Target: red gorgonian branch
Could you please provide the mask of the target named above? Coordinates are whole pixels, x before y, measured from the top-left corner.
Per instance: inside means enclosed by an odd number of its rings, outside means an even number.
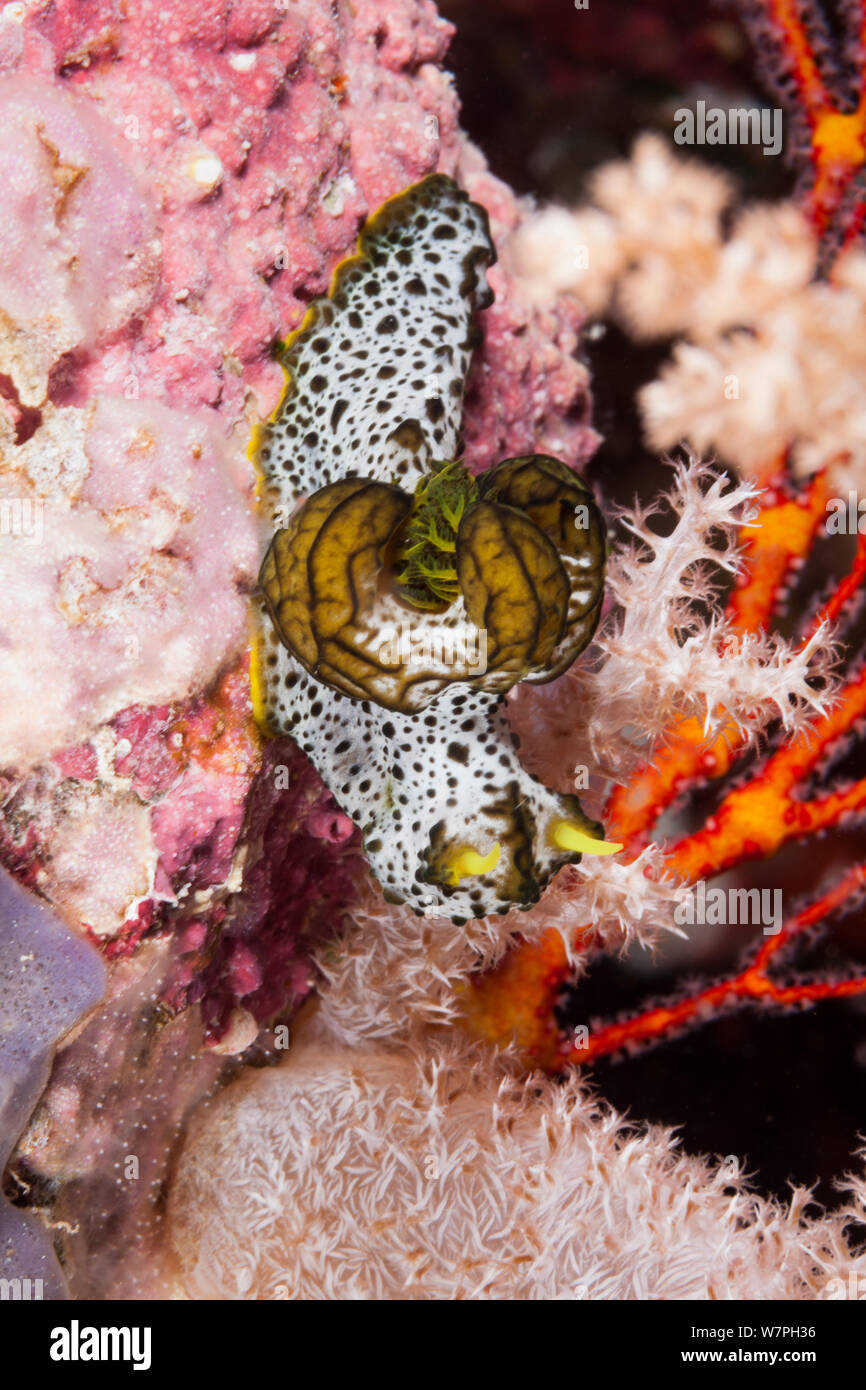
[[[804,208],[825,247],[825,270],[835,251],[859,236],[866,213],[866,62],[866,0],[843,0],[837,9],[843,37],[835,41],[825,14],[816,0],[740,0],[739,8],[756,49],[759,71],[767,88],[784,109],[787,123],[786,145],[790,159],[800,168],[800,193]]]

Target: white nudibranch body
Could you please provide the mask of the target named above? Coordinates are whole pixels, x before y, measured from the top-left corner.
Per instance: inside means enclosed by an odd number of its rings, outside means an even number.
[[[251,445],[269,514],[283,519],[261,569],[252,687],[257,717],[272,733],[289,734],[310,757],[342,809],[361,828],[368,862],[388,897],[427,912],[459,920],[532,904],[558,866],[601,848],[602,827],[585,816],[576,797],[551,792],[522,768],[503,708],[503,696],[519,679],[547,680],[563,671],[590,639],[600,610],[604,567],[604,524],[587,487],[566,465],[541,455],[507,461],[474,480],[458,460],[464,384],[478,332],[478,313],[492,301],[484,270],[496,259],[485,212],[444,175],[432,175],[384,205],[362,230],[357,255],[339,265],[329,297],[315,301],[281,353],[288,377],[282,401]],[[575,502],[590,516],[588,526],[574,528]],[[450,650],[469,654],[450,665],[441,655]],[[385,641],[403,629],[412,641]]]

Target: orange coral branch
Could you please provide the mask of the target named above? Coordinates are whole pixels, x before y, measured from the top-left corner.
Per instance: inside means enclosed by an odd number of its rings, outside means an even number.
[[[830,599],[817,614],[805,639],[807,642],[823,623],[836,623],[846,604],[854,598],[861,588],[866,577],[866,535],[858,534],[857,549],[851,571],[838,585]]]
[[[819,72],[809,37],[802,22],[795,0],[767,0],[766,10],[778,39],[779,45],[806,116],[813,127],[830,105],[830,99]]]
[[[464,1019],[474,1034],[502,1046],[515,1042],[527,1064],[555,1071],[569,1064],[587,1064],[635,1044],[657,1042],[725,1007],[763,1001],[785,1008],[866,993],[866,976],[789,984],[777,983],[767,971],[791,939],[846,907],[866,888],[866,862],[855,866],[780,929],[777,935],[765,938],[755,956],[741,972],[682,999],[654,1007],[591,1032],[586,1047],[568,1045],[554,1022],[554,1007],[570,972],[561,936],[553,929],[535,943],[525,943],[510,953],[501,967],[474,982],[464,994]]]
[[[562,1064],[563,1047],[568,1051],[554,1017],[555,1000],[569,977],[570,969],[562,936],[554,929],[549,929],[535,942],[522,942],[511,950],[499,967],[472,981],[462,993],[464,1023],[474,1035],[503,1047],[514,1041],[527,1063],[552,1071]]]
[[[794,790],[811,774],[835,741],[847,733],[866,712],[866,668],[842,689],[837,706],[814,725],[801,739],[778,750],[745,786],[730,790],[713,817],[697,832],[680,840],[666,856],[666,866],[691,882],[720,873],[749,858],[766,857],[778,851],[786,843],[838,823],[843,814],[866,809],[866,778],[847,791],[805,801],[795,799]]]
[[[822,471],[813,476],[802,495],[778,498],[773,492],[764,493],[756,520],[741,529],[740,542],[744,564],[742,575],[733,590],[727,606],[727,613],[737,631],[756,632],[768,626],[781,591],[796,564],[808,557],[817,529],[826,519],[826,505],[831,492],[826,473]]]
[[[810,184],[806,198],[806,212],[820,237],[825,234],[839,218],[852,182],[866,164],[866,84],[863,80],[863,35],[865,27],[860,6],[859,36],[842,47],[841,59],[858,64],[860,80],[860,102],[854,111],[845,111],[845,93],[828,89],[821,72],[815,44],[803,16],[813,13],[819,30],[820,9],[810,0],[740,0],[746,22],[752,26],[766,73],[781,99],[794,108],[794,123],[803,122],[803,148],[793,150],[810,168]],[[862,200],[844,211],[847,227],[841,227],[841,240],[848,244],[863,218]],[[767,39],[775,54],[767,56]]]
[[[560,1061],[585,1064],[633,1044],[658,1040],[724,1007],[763,1000],[787,1007],[812,1004],[825,999],[848,997],[866,992],[866,975],[839,981],[827,980],[784,985],[776,983],[767,972],[773,960],[794,937],[847,905],[866,887],[866,863],[851,868],[830,890],[820,896],[782,928],[778,935],[765,939],[754,959],[739,974],[671,1004],[657,1006],[628,1019],[609,1024],[591,1033],[585,1047],[572,1047],[564,1059],[560,1051]]]

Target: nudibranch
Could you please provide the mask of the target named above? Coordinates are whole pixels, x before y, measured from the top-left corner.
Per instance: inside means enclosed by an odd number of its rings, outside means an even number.
[[[585,483],[563,462],[541,455],[510,459],[475,478],[463,467],[458,450],[465,378],[479,334],[478,313],[493,301],[484,270],[496,259],[485,212],[445,176],[434,174],[388,201],[363,227],[356,254],[338,265],[328,296],[315,300],[279,355],[288,376],[279,406],[250,446],[269,513],[281,521],[261,568],[252,677],[255,714],[266,731],[290,735],[312,760],[343,811],[362,829],[365,854],[388,899],[458,921],[532,904],[557,868],[586,852],[609,853],[601,825],[585,816],[576,796],[553,793],[522,768],[503,708],[504,694],[520,680],[548,681],[565,670],[591,638],[601,607],[605,559],[604,521]]]

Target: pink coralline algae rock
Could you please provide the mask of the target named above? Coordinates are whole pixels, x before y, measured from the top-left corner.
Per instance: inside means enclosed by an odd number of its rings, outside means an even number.
[[[273,409],[284,379],[272,356],[273,343],[299,324],[310,297],[326,290],[336,263],[353,249],[359,225],[384,199],[437,168],[452,174],[488,209],[501,258],[490,274],[496,294],[467,390],[466,447],[472,468],[535,447],[579,463],[593,449],[585,370],[574,358],[579,322],[575,307],[538,308],[508,268],[507,242],[523,211],[458,131],[456,94],[442,65],[451,31],[428,0],[360,0],[350,8],[314,0],[82,5],[63,0],[0,11],[0,104],[6,196],[0,219],[0,505],[0,578],[10,599],[2,618],[0,754],[14,816],[4,855],[96,934],[112,937],[229,874],[254,764],[177,767],[166,731],[186,702],[196,709],[216,678],[244,656],[247,601],[264,539],[256,530],[246,446],[252,423]],[[124,842],[129,860],[120,874],[98,852]],[[244,700],[221,715],[239,729],[249,713]],[[338,849],[340,837],[326,808],[320,834]],[[99,902],[88,901],[89,886],[101,872],[109,876]]]
[[[144,180],[129,163],[123,143],[92,104],[79,101],[48,81],[29,75],[5,76],[0,84],[0,121],[4,134],[0,155],[0,183],[5,191],[0,210],[0,371],[12,377],[21,403],[38,406],[48,394],[48,376],[56,361],[74,349],[94,349],[146,307],[158,284],[159,245],[154,207]]]
[[[147,279],[154,249],[146,208],[155,210],[160,270],[134,327],[94,349],[92,333],[55,373],[56,398],[80,404],[98,390],[131,390],[178,405],[213,405],[232,424],[242,415],[248,391],[267,414],[278,398],[283,376],[269,355],[272,342],[297,325],[311,296],[326,290],[335,263],[352,249],[359,225],[383,200],[437,168],[454,175],[491,213],[494,235],[501,244],[519,221],[519,206],[460,133],[452,81],[441,69],[451,31],[428,0],[359,0],[353,7],[333,7],[324,0],[252,0],[248,3],[102,5],[87,8],[62,1],[30,8],[21,22],[0,24],[0,69],[52,74],[82,109],[81,127],[97,124],[112,158],[105,177],[114,178],[117,142],[126,152],[117,194],[133,205],[135,188],[144,189],[144,203],[121,258],[132,287]],[[595,440],[587,424],[585,371],[572,359],[577,321],[565,307],[554,316],[525,308],[510,276],[501,267],[496,274],[497,307],[487,318],[487,342],[476,371],[476,399],[468,423],[468,437],[516,452],[567,409],[571,428],[555,432],[576,462]],[[68,196],[89,205],[95,161]],[[79,170],[86,160],[80,143],[58,157]],[[58,104],[57,90],[37,82],[31,102],[38,105],[40,92]],[[97,252],[113,262],[107,227]]]
[[[0,623],[0,791],[0,859],[103,946],[114,1005],[65,1051],[23,1150],[26,1170],[83,1184],[59,1210],[74,1226],[83,1209],[102,1214],[82,1230],[71,1265],[104,1246],[115,1194],[104,1163],[119,1164],[137,1124],[148,1131],[152,1186],[129,1207],[147,1226],[187,1104],[277,1019],[288,1019],[311,988],[310,947],[338,932],[366,871],[354,832],[296,748],[261,744],[251,722],[246,659],[248,601],[265,545],[246,448],[254,424],[275,408],[284,380],[272,353],[353,248],[361,224],[386,199],[438,168],[487,207],[500,258],[466,397],[466,458],[473,468],[538,447],[580,465],[594,448],[585,368],[574,359],[580,321],[575,306],[538,307],[509,268],[507,245],[524,212],[460,133],[453,81],[442,66],[451,32],[429,0],[229,0],[33,3],[0,9],[0,180],[0,583],[5,597]],[[154,1017],[166,1031],[163,1061],[147,1061]],[[113,1144],[102,1112],[110,1102],[125,1120]],[[91,1067],[95,1075],[69,1108],[70,1086]],[[109,1267],[78,1285],[78,1289],[110,1286]]]
[[[438,168],[487,208],[500,257],[490,276],[496,293],[466,391],[465,456],[473,468],[538,447],[580,465],[594,448],[585,368],[574,359],[580,322],[575,305],[537,306],[509,267],[508,242],[524,211],[460,133],[453,81],[442,66],[451,32],[429,0],[166,0],[36,1],[0,8],[0,586],[5,597],[0,622],[0,859],[101,945],[109,966],[109,1003],[64,1051],[12,1169],[60,1188],[56,1216],[67,1223],[67,1265],[76,1293],[115,1294],[132,1244],[149,1253],[174,1142],[190,1104],[279,1020],[289,1020],[312,986],[310,948],[339,931],[367,873],[354,830],[291,743],[262,744],[252,725],[247,672],[247,604],[267,538],[256,516],[247,444],[254,424],[274,409],[284,382],[272,348],[299,323],[380,203]],[[129,1294],[148,1290],[146,1273],[126,1270]],[[123,1176],[128,1154],[140,1156],[142,1183]]]
[[[239,891],[226,905],[220,933],[202,967],[196,961],[202,945],[192,934],[188,999],[201,1000],[203,1021],[211,1039],[222,1039],[238,1009],[259,1024],[279,1018],[305,997],[314,981],[307,963],[309,949],[324,937],[340,935],[347,910],[359,898],[360,882],[366,871],[356,830],[338,810],[304,756],[288,740],[271,742],[248,801],[244,836],[245,854]]]
[[[255,572],[257,546],[241,467],[209,412],[173,410],[160,402],[102,396],[81,407],[46,408],[41,425],[26,442],[0,441],[0,507],[10,522],[0,537],[0,582],[4,595],[0,675],[5,694],[0,717],[0,766],[27,766],[94,730],[132,702],[155,703],[184,696],[208,683],[229,652],[242,646],[246,633],[246,595]],[[34,692],[39,691],[38,717],[34,718]],[[14,526],[17,507],[23,524]]]

